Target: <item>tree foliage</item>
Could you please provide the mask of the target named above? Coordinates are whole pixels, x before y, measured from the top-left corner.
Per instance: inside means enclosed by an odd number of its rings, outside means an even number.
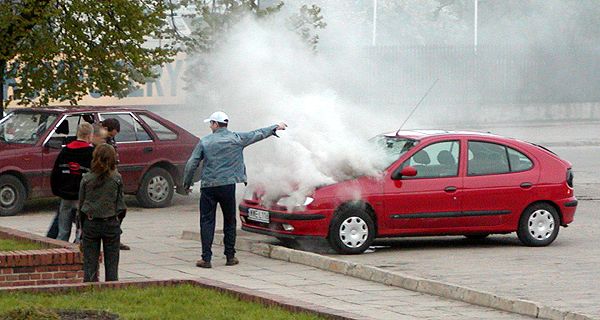
[[[245,17],[252,16],[258,19],[263,19],[281,13],[284,6],[284,2],[279,2],[271,6],[259,8],[259,2],[255,0],[217,0],[210,2],[203,0],[188,0],[180,2],[183,7],[196,7],[196,14],[186,16],[192,20],[192,34],[184,39],[186,50],[190,54],[203,53],[208,53],[222,42],[227,41],[227,32]],[[298,12],[288,17],[287,27],[297,33],[312,49],[316,50],[319,38],[317,33],[318,29],[325,28],[326,24],[321,13],[321,9],[315,5],[302,5]]]
[[[0,83],[3,78],[13,79],[16,83],[14,94],[8,97],[8,101],[15,100],[22,104],[47,104],[50,100],[67,101],[75,105],[77,100],[91,92],[122,97],[134,88],[134,82],[143,83],[149,78],[155,77],[154,67],[169,61],[175,52],[172,27],[166,22],[172,6],[167,0],[122,0],[100,1],[72,0],[9,0],[0,2],[0,32],[3,36],[3,43],[0,47]],[[152,38],[166,40],[160,43],[148,43]]]

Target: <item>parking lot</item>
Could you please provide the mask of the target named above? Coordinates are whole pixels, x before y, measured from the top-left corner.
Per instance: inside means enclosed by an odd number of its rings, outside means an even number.
[[[563,142],[554,135],[539,136],[536,142],[546,142],[553,145],[552,150],[573,163],[576,176],[575,191],[580,200],[574,223],[567,228],[561,228],[558,238],[551,246],[538,248],[522,247],[515,234],[495,235],[479,241],[456,237],[399,238],[378,240],[375,247],[364,254],[349,256],[334,255],[330,251],[319,249],[322,253],[354,262],[378,267],[394,272],[401,272],[430,279],[440,280],[504,296],[521,298],[565,310],[579,312],[600,318],[600,292],[598,288],[600,276],[600,248],[597,244],[600,239],[600,223],[597,218],[597,209],[600,204],[600,179],[597,175],[600,169],[597,159],[600,149],[595,143],[586,143],[575,134],[571,141],[581,141],[575,145]],[[139,248],[145,245],[147,238],[138,235],[160,229],[165,242],[157,241],[155,249],[162,252],[171,250],[168,244],[179,238],[183,230],[198,231],[198,195],[197,190],[189,197],[176,196],[174,206],[166,209],[144,209],[139,207],[133,197],[128,197],[130,215],[124,223],[123,242],[132,246],[133,251],[125,252],[121,278],[130,279],[141,277],[140,273],[152,275],[155,271],[147,269],[137,271],[150,256],[140,255]],[[0,218],[1,225],[43,234],[59,201],[53,199],[30,202],[19,216]],[[197,255],[192,254],[186,264],[191,264]],[[533,128],[522,132],[538,132]],[[524,133],[520,138],[529,139]],[[200,249],[196,243],[193,250]],[[162,221],[160,226],[155,225],[158,221]],[[166,261],[156,265],[171,263]],[[160,218],[151,216],[159,214]]]

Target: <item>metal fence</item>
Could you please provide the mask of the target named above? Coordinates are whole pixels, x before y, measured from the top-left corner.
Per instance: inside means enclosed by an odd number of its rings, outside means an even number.
[[[553,47],[479,47],[476,52],[472,47],[373,47],[364,49],[363,56],[368,76],[363,79],[360,94],[348,92],[363,103],[395,105],[411,105],[417,102],[430,85],[438,78],[441,79],[427,99],[428,104],[448,105],[461,104],[512,104],[600,102],[600,47],[569,47],[557,45]]]

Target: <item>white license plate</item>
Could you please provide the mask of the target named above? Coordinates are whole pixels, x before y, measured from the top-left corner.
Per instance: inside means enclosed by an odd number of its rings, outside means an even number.
[[[250,208],[248,210],[248,219],[251,220],[259,222],[268,223],[270,222],[270,218],[269,213],[268,211],[259,210]]]

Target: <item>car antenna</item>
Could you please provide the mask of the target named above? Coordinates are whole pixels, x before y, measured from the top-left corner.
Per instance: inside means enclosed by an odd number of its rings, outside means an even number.
[[[437,77],[423,96],[418,102],[412,110],[408,116],[401,125],[397,132],[396,133],[397,136],[400,131],[401,131],[403,127],[411,117],[414,113],[431,91],[435,85],[439,80]]]

